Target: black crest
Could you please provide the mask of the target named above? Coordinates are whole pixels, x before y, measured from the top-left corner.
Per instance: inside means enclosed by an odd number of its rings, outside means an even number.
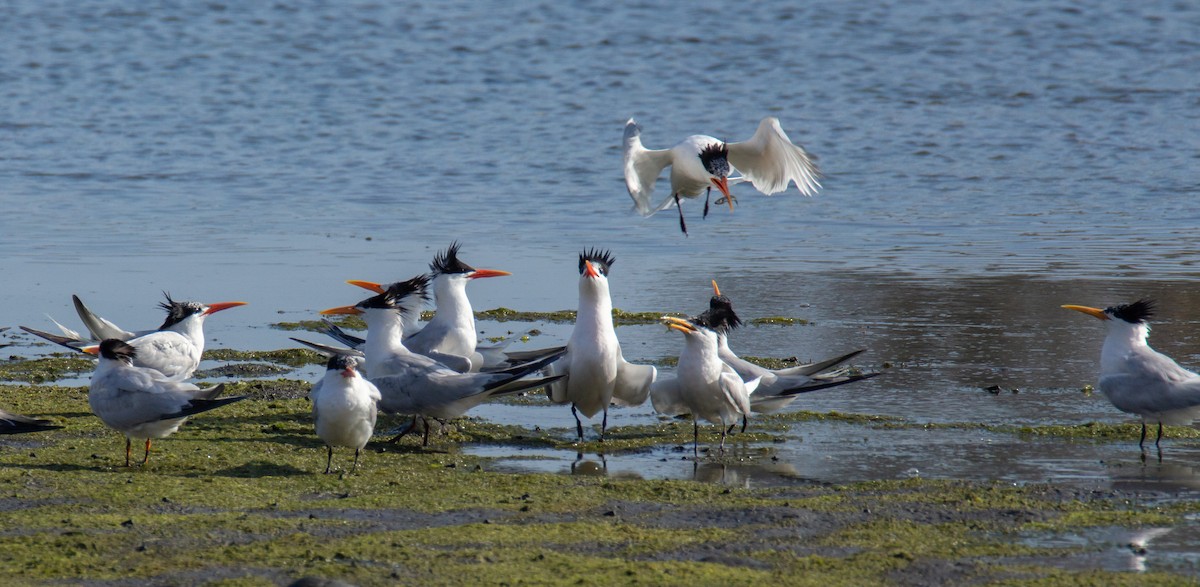
[[[431,279],[428,275],[422,274],[414,277],[408,280],[394,283],[389,286],[388,290],[398,301],[408,297],[418,297],[423,302],[429,301],[429,297],[428,289]]]
[[[346,355],[333,355],[327,363],[327,370],[343,370],[351,368],[357,368],[358,363],[358,359],[352,356]]]
[[[705,312],[702,316],[709,315],[708,321],[713,324],[709,326],[720,332],[726,332],[738,328],[742,323],[741,319],[737,316],[733,309],[731,300],[727,297],[723,295],[714,295],[710,300],[709,310]]]
[[[358,303],[357,307],[361,309],[390,309],[397,310],[403,313],[407,311],[402,304],[405,299],[415,295],[424,301],[428,299],[427,289],[430,279],[428,275],[419,275],[406,281],[393,283],[385,292],[369,298]]]
[[[131,365],[136,356],[136,349],[131,345],[123,341],[116,339],[106,339],[100,343],[99,349],[100,355],[105,358],[112,360],[119,360]]]
[[[730,172],[730,165],[728,161],[728,146],[724,143],[716,143],[707,146],[701,150],[699,157],[705,169],[711,174],[718,177],[727,177]]]
[[[360,302],[355,306],[361,309],[388,309],[401,310],[402,308],[399,304],[399,299],[394,292],[390,289],[383,293],[370,297]]]
[[[1143,323],[1153,316],[1156,309],[1156,302],[1148,298],[1143,298],[1129,304],[1124,304],[1107,308],[1104,312],[1114,317],[1133,324]]]
[[[204,305],[194,302],[178,302],[172,299],[168,292],[164,292],[167,301],[158,305],[167,312],[167,316],[164,322],[159,328],[159,330],[165,330],[191,316],[204,311]]]
[[[581,275],[585,273],[585,262],[590,261],[593,266],[599,272],[607,277],[611,266],[615,262],[615,258],[610,251],[593,248],[585,250],[580,254],[578,268]]]
[[[446,250],[435,255],[434,259],[429,266],[434,275],[443,274],[460,274],[469,273],[475,270],[475,268],[459,260],[457,256],[461,245],[455,240]]]

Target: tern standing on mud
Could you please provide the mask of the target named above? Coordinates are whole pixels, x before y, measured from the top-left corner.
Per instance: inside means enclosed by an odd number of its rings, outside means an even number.
[[[415,287],[403,292],[394,287],[354,305],[326,309],[321,314],[344,314],[361,315],[368,328],[364,351],[367,363],[368,379],[378,387],[382,398],[378,406],[386,412],[407,414],[439,420],[456,418],[491,397],[541,387],[554,378],[523,380],[524,376],[540,369],[561,355],[554,354],[537,361],[494,372],[460,373],[426,356],[411,352],[402,342],[404,323],[399,314],[404,310],[406,297],[423,295],[418,282],[408,280]]]
[[[566,377],[549,386],[549,397],[556,404],[570,403],[572,413],[576,420],[578,439],[583,440],[583,429],[578,413],[590,418],[603,410],[600,437],[603,441],[607,425],[608,408],[610,404],[633,406],[643,404],[658,373],[653,366],[632,364],[624,360],[613,324],[612,305],[607,276],[615,259],[609,251],[590,249],[579,255],[579,300],[575,326],[568,341],[566,355],[550,366],[548,373]]]
[[[316,433],[327,445],[327,464],[324,473],[330,473],[334,446],[354,447],[355,451],[351,473],[357,468],[360,453],[372,436],[377,417],[377,404],[382,398],[376,386],[362,377],[358,371],[359,359],[353,356],[335,355],[327,362],[327,370],[321,381],[314,385],[310,394]]]
[[[458,253],[461,246],[456,240],[444,251],[437,254],[429,265],[436,309],[433,317],[423,328],[415,329],[417,316],[408,317],[404,345],[413,352],[430,356],[460,371],[479,371],[484,365],[484,356],[476,351],[478,341],[473,309],[466,292],[467,284],[476,279],[512,275],[506,271],[487,269],[476,269],[459,259]],[[352,280],[352,284],[381,293],[388,287],[371,282]],[[455,360],[447,360],[447,356],[459,358]]]
[[[134,366],[137,350],[128,343],[115,339],[106,339],[98,347],[99,361],[91,379],[88,398],[92,412],[109,427],[126,435],[125,466],[130,466],[131,442],[133,438],[145,439],[145,454],[141,464],[147,464],[152,439],[166,437],[175,432],[190,416],[242,400],[245,396],[218,398],[224,389],[224,384],[203,391],[193,384],[166,378],[156,370]]]
[[[1140,416],[1143,424],[1139,446],[1143,451],[1147,432],[1147,422],[1159,424],[1155,444],[1159,448],[1164,424],[1179,425],[1189,424],[1200,415],[1200,376],[1182,367],[1169,357],[1154,350],[1147,343],[1150,327],[1148,322],[1155,310],[1155,303],[1147,298],[1135,302],[1102,309],[1067,304],[1061,307],[1088,314],[1103,321],[1109,328],[1101,351],[1099,389],[1115,407],[1122,411]]]
[[[205,345],[203,326],[207,316],[223,310],[244,305],[246,302],[225,302],[209,304],[185,301],[175,301],[167,294],[167,301],[159,305],[168,312],[166,319],[158,329],[130,338],[126,342],[137,350],[133,365],[154,370],[175,381],[188,380],[199,366]],[[22,326],[23,330],[78,351],[88,344],[87,340],[76,337],[62,337]],[[123,334],[131,335],[140,334],[124,332],[107,320],[91,315],[94,319]],[[83,318],[87,308],[75,297],[77,309]],[[85,319],[90,331],[94,327],[93,322]],[[116,336],[116,340],[125,340]]]

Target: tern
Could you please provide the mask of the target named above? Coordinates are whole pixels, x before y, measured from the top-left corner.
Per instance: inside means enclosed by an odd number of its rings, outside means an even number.
[[[761,121],[756,132],[748,141],[727,143],[703,134],[688,137],[670,149],[658,150],[645,149],[641,141],[641,128],[632,118],[627,121],[624,132],[624,174],[627,188],[634,203],[634,210],[646,217],[674,205],[679,209],[680,228],[686,236],[687,230],[679,198],[696,198],[703,192],[706,196],[704,215],[708,215],[708,195],[715,186],[723,196],[717,203],[728,203],[732,211],[734,198],[729,191],[729,185],[748,181],[759,191],[768,196],[786,190],[793,181],[801,193],[807,196],[814,195],[821,186],[818,181],[821,173],[812,156],[801,147],[792,143],[776,118],[768,117]],[[651,196],[658,177],[667,166],[671,167],[671,191],[665,198],[652,207]],[[739,176],[729,177],[735,171],[741,172]]]
[[[404,311],[404,297],[420,294],[414,290],[402,292],[390,287],[385,292],[362,301],[356,305],[332,308],[322,311],[325,315],[344,314],[361,315],[368,326],[367,337],[363,349],[367,363],[367,378],[378,387],[382,398],[378,406],[386,412],[409,414],[426,419],[445,420],[459,417],[471,408],[492,397],[543,387],[559,378],[554,376],[531,380],[521,379],[560,357],[564,350],[532,362],[493,372],[460,373],[426,356],[411,352],[403,343],[403,321],[396,315]],[[428,441],[428,426],[426,426],[425,445]],[[413,428],[409,426],[397,439]]]
[[[166,437],[176,431],[190,416],[242,400],[245,396],[218,398],[224,389],[223,384],[203,391],[193,384],[166,378],[157,370],[135,366],[135,358],[139,351],[129,343],[115,339],[105,339],[95,350],[99,356],[99,362],[90,382],[88,398],[91,411],[108,426],[126,435],[125,466],[129,467],[132,438],[145,439],[145,454],[141,464],[147,464],[152,439]]]
[[[1200,416],[1200,376],[1182,367],[1169,357],[1154,350],[1147,344],[1150,328],[1148,321],[1155,312],[1155,301],[1148,299],[1141,299],[1135,302],[1101,309],[1075,305],[1065,305],[1061,307],[1084,313],[1104,321],[1108,330],[1101,352],[1099,389],[1117,409],[1140,416],[1142,424],[1139,446],[1143,451],[1147,432],[1147,422],[1159,424],[1154,446],[1160,447],[1164,424],[1177,425],[1188,424]]]
[[[666,415],[691,414],[694,426],[694,455],[698,456],[699,419],[703,419],[721,426],[721,451],[729,428],[739,419],[748,416],[751,411],[750,396],[760,383],[758,378],[745,381],[717,356],[717,329],[726,329],[729,325],[710,323],[711,315],[703,314],[689,320],[664,315],[663,320],[669,328],[684,333],[685,347],[679,356],[676,378],[656,381],[650,393],[655,410]]]
[[[53,425],[49,420],[37,419],[11,413],[0,408],[0,435],[26,433],[43,431],[62,428],[61,426]]]
[[[580,272],[578,307],[575,325],[566,347],[566,354],[548,369],[548,374],[565,376],[549,387],[549,398],[556,404],[570,403],[576,421],[578,440],[583,440],[583,428],[578,413],[588,418],[603,410],[600,437],[602,442],[606,430],[609,405],[635,406],[644,403],[658,372],[653,366],[631,364],[624,359],[614,328],[608,274],[616,258],[607,250],[589,249],[580,254],[578,267]]]
[[[317,436],[323,440],[327,447],[327,464],[324,473],[330,473],[334,446],[353,447],[355,452],[351,473],[357,468],[360,453],[372,436],[377,417],[377,405],[382,399],[378,388],[360,375],[357,368],[361,359],[351,356],[335,355],[327,362],[327,370],[321,381],[314,385],[310,394]]]
[[[742,322],[733,310],[732,301],[722,293],[714,279],[712,283],[714,295],[710,299],[708,313],[711,322],[724,324],[728,327],[716,329],[719,358],[735,370],[744,381],[760,378],[759,384],[752,397],[753,412],[768,413],[784,408],[795,400],[800,393],[838,386],[875,377],[878,373],[854,374],[842,369],[830,372],[828,370],[864,352],[867,349],[860,349],[825,360],[784,369],[772,370],[744,360],[731,350],[728,344],[728,333],[740,326]]]
[[[436,309],[434,316],[422,329],[415,328],[419,313],[408,314],[406,325],[405,346],[413,352],[433,357],[459,371],[479,371],[484,367],[485,357],[477,349],[477,335],[473,310],[466,292],[467,284],[476,279],[512,275],[506,271],[474,268],[457,257],[461,246],[456,240],[444,251],[438,253],[429,265]],[[393,284],[387,285],[351,279],[348,283],[381,293]]]
[[[153,369],[167,377],[179,381],[188,379],[199,366],[205,344],[203,325],[208,316],[223,310],[244,305],[246,302],[224,302],[209,304],[174,300],[167,294],[165,303],[159,304],[168,314],[159,329],[141,334],[125,341],[138,350],[134,366]],[[22,326],[22,330],[78,351],[91,342],[80,337],[59,336]]]

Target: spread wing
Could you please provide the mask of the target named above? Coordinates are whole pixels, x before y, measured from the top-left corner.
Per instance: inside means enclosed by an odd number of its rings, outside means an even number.
[[[72,298],[77,313],[87,329],[96,340],[103,340],[112,338],[127,341],[139,335],[135,333],[126,331],[110,321],[92,312],[76,294]]]
[[[612,401],[614,405],[629,406],[635,406],[640,405],[646,401],[657,374],[655,367],[648,365],[638,365],[627,362],[622,357],[618,362],[618,367]]]
[[[744,179],[751,182],[754,187],[765,195],[770,195],[787,190],[790,182],[795,182],[802,194],[812,196],[821,187],[817,179],[822,175],[814,162],[814,158],[801,147],[792,143],[781,127],[777,118],[769,117],[762,120],[754,136],[745,142],[729,143],[728,162],[739,171]]]
[[[624,132],[624,175],[628,191],[634,203],[634,210],[646,217],[658,211],[662,206],[652,207],[650,201],[651,195],[658,177],[664,168],[672,164],[671,150],[649,150],[644,147],[640,139],[640,128],[632,118],[627,121]]]
[[[663,380],[657,380],[651,384],[649,394],[655,411],[661,414],[669,416],[676,416],[691,413],[690,409],[683,400],[682,391],[678,378],[672,378]]]

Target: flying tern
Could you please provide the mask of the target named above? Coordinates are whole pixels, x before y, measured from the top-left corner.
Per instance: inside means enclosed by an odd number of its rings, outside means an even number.
[[[380,392],[374,384],[362,377],[358,371],[360,359],[352,356],[333,355],[327,363],[327,370],[321,381],[314,385],[310,394],[317,436],[325,442],[327,447],[327,464],[324,473],[330,473],[334,446],[352,447],[356,450],[351,472],[357,468],[360,453],[372,436],[377,416],[377,405],[381,398]]]
[[[218,398],[224,389],[223,384],[203,391],[193,384],[166,378],[157,370],[135,366],[135,359],[139,351],[129,343],[115,339],[106,339],[97,347],[92,347],[99,356],[99,361],[91,379],[88,397],[91,409],[107,426],[123,433],[126,437],[126,466],[130,465],[131,442],[133,438],[145,439],[145,453],[142,464],[147,463],[152,439],[166,437],[176,431],[190,416],[242,400],[245,396]]]
[[[43,431],[62,428],[61,426],[53,425],[50,421],[42,419],[37,419],[11,413],[0,408],[0,435],[26,433]]]
[[[1101,309],[1075,305],[1065,305],[1061,307],[1084,313],[1104,321],[1108,330],[1101,352],[1099,389],[1117,409],[1140,416],[1142,424],[1139,446],[1143,451],[1148,422],[1159,424],[1155,444],[1159,448],[1164,424],[1177,425],[1188,424],[1200,416],[1200,376],[1182,367],[1169,357],[1154,350],[1147,344],[1150,328],[1148,321],[1155,312],[1155,301],[1148,299],[1141,299],[1135,302]]]
[[[630,364],[624,358],[614,329],[608,275],[615,258],[608,250],[589,249],[580,254],[578,267],[580,275],[578,308],[575,325],[566,347],[566,354],[548,368],[548,374],[565,376],[550,386],[549,397],[555,403],[569,403],[576,422],[579,441],[584,438],[579,412],[589,419],[603,410],[600,439],[604,439],[609,405],[635,406],[644,403],[657,374],[655,366]]]
[[[396,315],[404,311],[404,296],[418,295],[416,291],[400,292],[394,287],[354,305],[332,308],[322,311],[325,315],[344,314],[361,315],[368,326],[367,337],[362,349],[367,361],[367,378],[378,387],[382,397],[379,406],[384,412],[410,414],[426,419],[446,420],[458,417],[471,408],[492,397],[539,388],[559,379],[555,376],[529,380],[523,378],[558,358],[565,350],[529,363],[494,372],[460,373],[426,356],[411,352],[403,343],[403,322]],[[425,444],[429,440],[427,426]]]
[[[224,302],[209,304],[174,300],[167,294],[167,302],[159,304],[167,313],[167,317],[158,329],[131,338],[126,341],[138,350],[134,365],[155,370],[167,377],[179,381],[189,379],[199,365],[205,344],[203,325],[208,316],[222,310],[245,305],[245,302]],[[92,341],[79,337],[59,336],[22,326],[23,330],[74,350],[81,350]]]
[[[756,132],[748,141],[727,143],[705,135],[691,135],[670,149],[656,150],[646,149],[641,142],[641,128],[632,118],[627,121],[624,132],[624,174],[627,188],[638,213],[648,216],[674,205],[679,209],[680,230],[686,235],[687,230],[679,198],[696,198],[703,192],[706,196],[704,215],[708,214],[708,196],[715,186],[723,196],[717,203],[727,202],[732,210],[734,198],[729,191],[729,185],[749,181],[761,194],[770,195],[785,191],[793,181],[801,193],[808,196],[815,194],[820,187],[818,180],[821,174],[812,156],[800,146],[793,144],[781,127],[778,118],[768,117],[761,121]],[[671,189],[666,198],[652,206],[651,197],[658,177],[667,166],[671,167]],[[735,171],[740,172],[739,176],[729,177]]]
[[[434,316],[423,328],[417,329],[415,325],[420,313],[410,314],[405,325],[406,333],[404,343],[411,351],[433,357],[459,371],[479,371],[484,367],[485,357],[477,349],[477,335],[473,310],[466,292],[467,284],[476,279],[512,275],[506,271],[474,268],[457,257],[461,246],[456,240],[444,251],[438,253],[430,264],[430,278],[433,286],[436,310]],[[349,283],[380,293],[390,286],[371,282],[351,279]]]

